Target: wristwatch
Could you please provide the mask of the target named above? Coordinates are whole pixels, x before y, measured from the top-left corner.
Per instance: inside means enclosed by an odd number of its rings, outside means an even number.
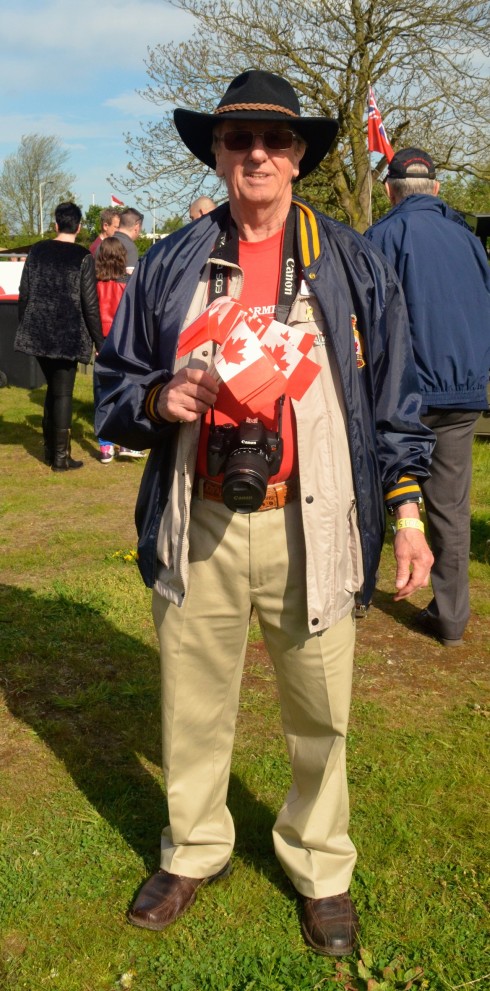
[[[408,504],[415,504],[420,506],[422,503],[422,498],[420,497],[416,498],[412,497],[391,505],[387,507],[387,511],[389,515],[394,516],[396,511],[401,507]]]

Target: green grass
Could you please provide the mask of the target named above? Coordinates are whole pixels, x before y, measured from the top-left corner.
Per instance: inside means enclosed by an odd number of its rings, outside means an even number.
[[[394,605],[392,552],[389,542],[384,550],[375,604],[359,627],[351,727],[348,750],[353,838],[360,852],[352,889],[361,916],[363,951],[340,963],[312,954],[301,941],[297,899],[273,855],[271,830],[290,778],[272,669],[253,623],[243,687],[228,800],[238,832],[231,880],[202,890],[191,912],[163,935],[132,929],[124,916],[140,883],[158,864],[159,832],[167,817],[160,768],[159,663],[150,613],[150,593],[144,588],[131,554],[135,546],[133,509],[143,465],[115,463],[102,468],[96,458],[89,377],[77,377],[73,451],[86,462],[82,471],[56,476],[40,462],[43,390],[0,389],[0,515],[2,526],[0,558],[0,991],[154,991],[400,991],[411,986],[429,991],[485,991],[490,985],[488,878],[489,581],[488,528],[490,444],[475,442],[471,582],[473,612],[464,649],[449,652],[415,632],[410,619],[431,592],[418,592],[414,602]]]

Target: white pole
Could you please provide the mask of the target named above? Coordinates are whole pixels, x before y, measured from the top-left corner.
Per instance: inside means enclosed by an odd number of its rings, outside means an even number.
[[[55,180],[49,179],[48,180],[44,180],[39,183],[39,199],[40,221],[40,234],[42,238],[44,234],[43,213],[43,208],[42,187],[47,184],[51,184]]]
[[[371,152],[368,152],[368,178],[369,198],[368,221],[369,226],[373,225],[372,224],[372,190],[373,186],[372,181],[371,158]]]
[[[39,184],[39,198],[40,220],[40,234],[42,238],[44,234],[43,217],[43,207],[42,190],[42,186],[46,184],[46,181],[41,181]]]

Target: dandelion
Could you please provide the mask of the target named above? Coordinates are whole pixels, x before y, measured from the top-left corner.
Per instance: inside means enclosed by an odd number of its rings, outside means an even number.
[[[117,559],[129,563],[136,562],[138,559],[138,555],[137,550],[133,549],[128,550],[130,551],[119,550],[115,552],[111,555],[111,559]]]

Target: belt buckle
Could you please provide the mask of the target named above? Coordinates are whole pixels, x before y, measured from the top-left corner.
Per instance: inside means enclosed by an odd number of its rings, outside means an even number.
[[[282,508],[285,506],[287,499],[288,485],[287,481],[284,481],[268,486],[265,499],[259,509],[259,511]]]
[[[277,498],[275,488],[275,486],[268,486],[265,497],[262,503],[258,509],[258,511],[265,511],[278,508]]]

